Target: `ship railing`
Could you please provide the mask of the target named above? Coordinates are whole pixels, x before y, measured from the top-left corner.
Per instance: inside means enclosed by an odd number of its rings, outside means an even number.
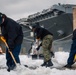
[[[69,35],[65,37],[54,41],[55,42],[66,40],[68,38],[72,37],[72,34]]]
[[[33,42],[35,40],[31,39],[24,37],[23,39]]]

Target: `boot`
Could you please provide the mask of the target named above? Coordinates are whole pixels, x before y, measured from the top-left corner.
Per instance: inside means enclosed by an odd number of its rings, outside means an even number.
[[[43,67],[44,65],[45,67],[47,63],[45,61],[41,66]]]
[[[72,66],[68,64],[63,67],[69,68],[72,68]]]
[[[8,66],[7,72],[8,71],[9,73],[11,69],[12,70],[16,68],[16,66],[12,65],[13,66]]]
[[[53,64],[50,59],[49,61],[48,59],[46,67],[54,66],[53,65]]]

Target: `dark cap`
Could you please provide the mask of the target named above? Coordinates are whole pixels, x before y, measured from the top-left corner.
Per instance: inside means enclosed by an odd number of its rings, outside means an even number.
[[[33,24],[32,28],[36,28],[40,27],[38,22],[34,24]]]
[[[37,28],[37,26],[35,25],[33,26],[31,27],[33,28]]]

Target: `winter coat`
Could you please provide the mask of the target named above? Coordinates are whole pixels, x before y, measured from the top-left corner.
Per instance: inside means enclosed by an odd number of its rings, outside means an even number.
[[[10,49],[14,49],[15,46],[21,44],[23,39],[23,35],[22,28],[18,23],[11,19],[7,17],[6,17],[3,23],[1,24],[1,28],[2,36],[4,36],[4,38],[5,38],[8,45]]]
[[[34,32],[37,39],[40,38],[42,41],[43,39],[46,35],[53,35],[53,34],[44,28],[38,27],[37,27]]]

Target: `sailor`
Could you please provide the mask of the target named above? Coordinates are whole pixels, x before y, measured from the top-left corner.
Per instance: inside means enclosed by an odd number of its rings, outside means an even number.
[[[76,52],[76,28],[73,32],[72,43],[70,51],[69,57],[67,61],[67,65],[66,65],[63,67],[72,68],[72,66],[75,62],[74,59]]]
[[[53,64],[51,60],[50,51],[51,46],[52,47],[53,38],[53,34],[44,28],[40,27],[39,24],[40,23],[35,23],[37,24],[32,27],[32,31],[34,32],[35,36],[38,41],[41,40],[42,41],[42,45],[41,43],[43,49],[44,61],[42,65],[40,66],[44,66],[48,67],[53,66]],[[38,47],[38,49],[39,49],[39,48]]]
[[[5,14],[1,13],[0,14],[0,24],[2,36],[5,38],[7,45],[8,43],[9,49],[6,49],[6,60],[7,60],[6,64],[8,68],[7,70],[9,71],[14,69],[16,66],[16,65],[13,60],[9,52],[10,51],[11,51],[15,58],[16,62],[20,64],[19,54],[21,49],[22,39],[23,41],[23,36],[22,27],[15,21],[7,17]]]

